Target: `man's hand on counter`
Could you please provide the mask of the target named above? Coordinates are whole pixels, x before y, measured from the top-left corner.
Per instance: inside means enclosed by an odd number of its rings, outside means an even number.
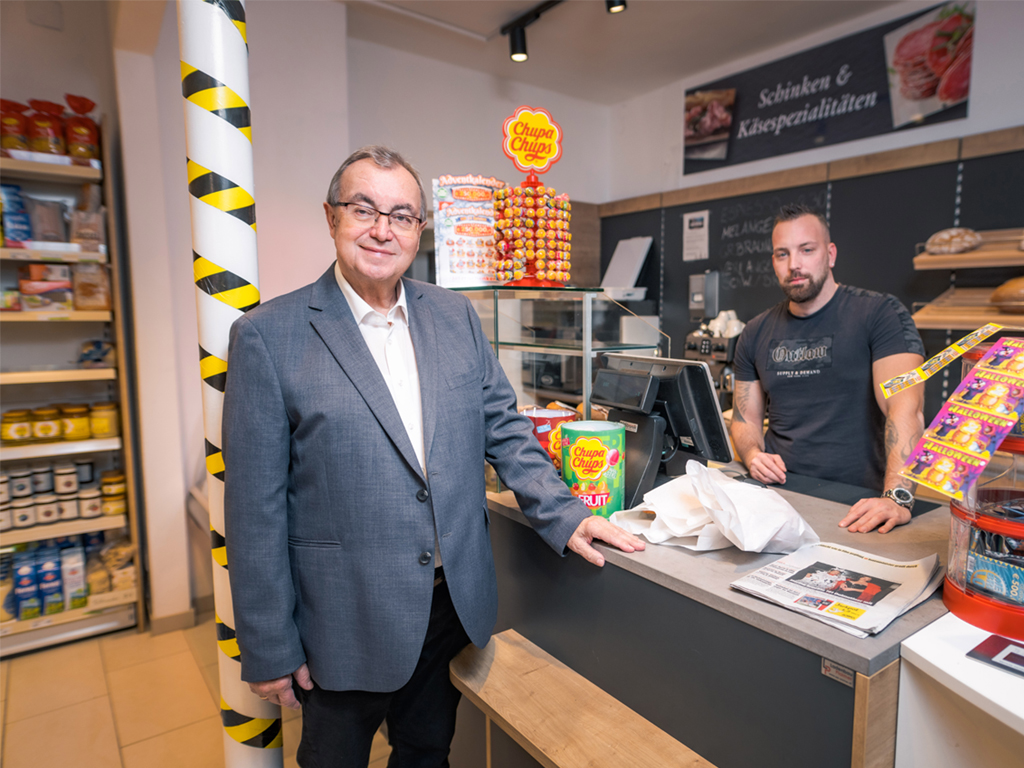
[[[784,484],[786,480],[786,466],[781,456],[761,451],[751,458],[748,464],[749,473],[755,479],[766,484]]]
[[[590,544],[597,539],[628,553],[645,549],[645,543],[637,537],[623,530],[599,515],[594,515],[583,520],[567,543],[568,548],[575,552],[588,561],[602,568],[606,560],[604,556]]]
[[[911,519],[911,512],[891,499],[883,497],[874,497],[860,500],[852,507],[846,517],[839,523],[839,527],[846,527],[851,532],[859,532],[866,533],[878,528],[878,533],[887,533],[896,526],[909,523]]]

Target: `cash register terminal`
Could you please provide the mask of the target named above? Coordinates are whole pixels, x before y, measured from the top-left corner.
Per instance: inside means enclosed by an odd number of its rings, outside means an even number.
[[[659,471],[671,477],[684,474],[686,462],[691,459],[726,463],[732,460],[732,450],[713,381],[707,364],[703,361],[660,358],[613,353],[603,355],[605,366],[597,371],[592,390],[592,401],[610,409],[608,419],[625,424],[625,490],[624,509],[640,504],[645,493],[653,488]]]

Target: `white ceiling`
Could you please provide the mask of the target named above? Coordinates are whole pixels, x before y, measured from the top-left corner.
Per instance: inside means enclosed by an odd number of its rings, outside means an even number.
[[[881,8],[892,0],[631,0],[625,13],[607,14],[603,0],[571,0],[553,8],[526,29],[529,60],[521,64],[510,61],[508,38],[499,34],[499,28],[539,3],[532,0],[349,0],[348,33],[353,37],[603,104],[612,104]]]

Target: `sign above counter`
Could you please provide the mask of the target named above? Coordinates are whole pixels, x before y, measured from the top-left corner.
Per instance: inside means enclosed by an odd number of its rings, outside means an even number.
[[[684,175],[960,118],[967,116],[976,7],[973,2],[945,4],[686,91],[684,134]]]

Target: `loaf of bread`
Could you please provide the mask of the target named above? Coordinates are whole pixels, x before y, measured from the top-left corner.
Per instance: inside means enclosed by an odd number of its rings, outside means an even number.
[[[924,249],[931,254],[950,254],[961,253],[975,249],[983,242],[981,236],[973,230],[965,228],[950,228],[938,232],[929,237]]]
[[[990,303],[997,305],[1003,311],[1013,313],[1024,313],[1024,277],[1012,278],[994,290],[990,298]]]

